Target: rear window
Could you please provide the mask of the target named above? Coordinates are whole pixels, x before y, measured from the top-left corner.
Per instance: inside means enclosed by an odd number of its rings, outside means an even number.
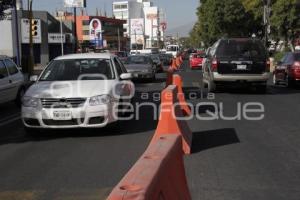
[[[259,57],[261,58],[266,57],[266,52],[264,47],[261,42],[257,41],[247,40],[243,41],[233,40],[225,40],[221,41],[217,50],[217,56],[226,57],[245,57],[249,58],[254,57]]]
[[[296,53],[295,55],[295,59],[296,61],[300,61],[300,53]]]
[[[199,54],[195,54],[194,57],[195,58],[204,58],[205,56],[205,54],[203,53]]]

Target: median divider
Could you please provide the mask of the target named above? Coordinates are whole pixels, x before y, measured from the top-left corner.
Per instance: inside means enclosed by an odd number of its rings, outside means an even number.
[[[150,144],[145,152],[114,189],[109,196],[107,200],[191,200],[191,197],[188,186],[184,168],[183,155],[191,153],[192,133],[185,119],[184,113],[186,109],[187,111],[186,115],[191,115],[190,110],[186,103],[182,89],[182,78],[178,75],[173,75],[173,71],[170,70],[171,78],[170,85],[162,91],[161,98],[160,118],[155,132]],[[180,97],[180,92],[184,97]],[[183,108],[181,104],[185,105]]]
[[[181,76],[177,74],[174,74],[172,78],[172,81],[173,85],[176,85],[178,89],[178,93],[177,97],[180,104],[181,110],[182,110],[184,115],[186,116],[190,116],[192,114],[191,111],[190,107],[188,105],[185,99],[185,95],[183,91],[183,82]]]
[[[190,200],[191,198],[186,179],[183,160],[183,156],[181,146],[181,139],[179,135],[162,135],[155,143],[151,143],[146,151],[142,156],[121,181],[113,190],[111,194],[109,195],[108,200]]]
[[[179,120],[185,117],[181,108],[180,103],[178,100],[178,87],[175,85],[170,85],[162,92],[161,99],[162,97],[161,104],[161,108],[159,121],[154,135],[152,139],[152,143],[158,140],[161,135],[170,134],[174,134],[182,136],[182,149],[185,154],[191,154],[192,136],[192,132],[189,127],[186,120]]]

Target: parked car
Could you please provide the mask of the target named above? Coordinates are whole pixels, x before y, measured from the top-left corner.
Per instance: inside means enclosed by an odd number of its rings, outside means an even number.
[[[161,59],[160,61],[160,57],[159,54],[150,54],[151,60],[152,58],[154,65],[155,63],[156,69],[156,73],[164,72],[163,71],[163,65]]]
[[[5,103],[11,101],[15,101],[19,106],[21,102],[21,100],[25,92],[24,77],[21,71],[13,61],[9,58],[5,56],[0,56],[0,103]]]
[[[277,64],[275,68],[275,70],[273,74],[273,82],[275,85],[283,83],[284,84],[288,87],[293,87],[296,83],[300,81],[300,53],[299,51],[297,52],[290,52],[286,53],[282,59]]]
[[[145,55],[142,54],[138,55],[133,55],[129,56],[125,63],[125,66],[128,72],[132,73],[134,79],[147,79],[154,80],[155,78],[156,69],[156,65],[153,61],[149,55]]]
[[[238,85],[255,86],[259,92],[265,92],[267,88],[267,82],[270,76],[270,63],[268,58],[267,51],[261,41],[257,39],[251,38],[235,38],[231,39],[221,39],[216,42],[208,51],[208,55],[206,55],[205,63],[203,65],[203,69],[204,83],[208,85],[209,91],[215,91],[219,86],[224,85]]]
[[[190,61],[189,59],[190,64],[190,68],[193,69],[202,69],[202,67],[203,61],[205,57],[205,53],[203,52],[198,52],[200,53],[195,53],[190,55]]]
[[[31,77],[31,80],[36,82],[27,90],[23,98],[22,105],[22,120],[26,130],[31,134],[36,128],[43,129],[87,128],[93,128],[104,127],[113,122],[117,121],[118,110],[115,108],[119,102],[130,102],[133,88],[129,81],[122,80],[129,80],[133,77],[127,71],[117,56],[111,54],[103,53],[93,54],[80,54],[68,55],[56,58],[46,67],[39,77],[35,76]]]

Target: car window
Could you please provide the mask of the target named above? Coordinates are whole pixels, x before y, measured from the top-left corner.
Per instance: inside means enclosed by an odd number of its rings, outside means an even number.
[[[288,54],[285,54],[280,61],[280,63],[284,63],[286,59]]]
[[[287,58],[286,56],[285,64],[292,64],[294,61],[294,57],[293,53],[288,53]]]
[[[3,62],[3,61],[0,60],[0,79],[2,79],[8,76],[8,72]]]
[[[40,81],[61,81],[82,80],[110,80],[114,79],[114,75],[113,75],[111,63],[109,59],[73,59],[71,60],[55,60],[49,64],[49,65],[46,69],[41,76]]]
[[[122,70],[120,63],[119,63],[117,58],[114,58],[114,61],[118,76],[118,77],[123,73]]]
[[[17,68],[17,67],[11,60],[7,59],[6,58],[4,62],[10,75],[13,75],[18,73],[19,71]]]
[[[300,53],[295,53],[294,55],[295,61],[300,61]]]
[[[234,57],[234,56],[250,58],[255,57],[259,57],[259,58],[267,56],[266,55],[266,53],[262,44],[257,41],[245,40],[246,41],[232,40],[224,40],[222,41],[221,41],[217,51],[217,55],[223,57]]]

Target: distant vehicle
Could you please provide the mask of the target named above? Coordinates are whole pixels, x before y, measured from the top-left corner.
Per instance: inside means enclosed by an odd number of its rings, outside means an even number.
[[[180,49],[179,45],[168,45],[166,48],[166,53],[168,54],[172,54],[174,58],[175,57],[176,57],[180,50]]]
[[[156,67],[156,73],[164,72],[163,71],[163,65],[161,60],[159,54],[151,54],[150,56],[154,63]]]
[[[265,92],[267,87],[267,82],[269,78],[270,64],[267,53],[267,51],[261,41],[256,39],[250,38],[243,38],[241,39],[220,39],[208,50],[208,54],[203,65],[203,70],[204,82],[207,84],[210,91],[215,91],[219,86],[224,85],[232,86],[233,85],[240,85],[255,86],[259,92]]]
[[[149,55],[133,55],[129,56],[125,63],[125,66],[128,72],[132,73],[134,79],[142,79],[153,80],[155,79],[156,67],[155,63],[153,61]]]
[[[130,55],[143,54],[159,54],[159,49],[157,48],[146,48],[148,49],[134,50],[134,49],[130,51]]]
[[[54,129],[77,128],[95,128],[104,127],[113,122],[117,121],[118,111],[115,107],[121,102],[130,102],[133,91],[130,81],[132,76],[125,68],[119,59],[115,55],[104,53],[95,54],[80,54],[68,55],[56,58],[45,68],[39,78],[36,76],[31,77],[31,80],[36,82],[27,90],[23,98],[22,105],[22,119],[25,129],[29,133],[35,133],[35,129]],[[124,83],[123,80],[128,80]]]
[[[124,63],[128,57],[129,56],[128,52],[124,51],[117,51],[119,52],[115,52],[114,54],[119,57],[120,60]]]
[[[5,103],[11,101],[15,101],[19,106],[22,98],[25,92],[24,79],[24,77],[21,71],[13,61],[9,58],[5,56],[0,56],[0,103]]]
[[[172,63],[173,55],[171,54],[163,54],[165,53],[159,55],[159,56],[164,66],[170,66]]]
[[[278,62],[274,72],[273,75],[273,82],[275,85],[283,83],[284,84],[288,87],[294,87],[296,83],[300,81],[300,52],[290,52],[285,54],[283,58]]]
[[[205,52],[198,52],[200,53],[195,53],[190,55],[190,61],[189,59],[190,64],[190,68],[193,69],[202,69],[203,59],[204,61],[205,56]]]

